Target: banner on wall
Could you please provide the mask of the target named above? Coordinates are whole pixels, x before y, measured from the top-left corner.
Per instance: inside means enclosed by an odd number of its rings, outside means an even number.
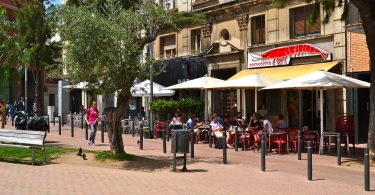
[[[258,55],[248,52],[248,68],[256,68],[274,66],[288,65],[290,63],[290,59],[293,58],[313,56],[321,56],[324,61],[330,61],[332,57],[330,53],[315,46],[311,44],[298,44],[296,45],[286,46],[274,48],[266,51]]]

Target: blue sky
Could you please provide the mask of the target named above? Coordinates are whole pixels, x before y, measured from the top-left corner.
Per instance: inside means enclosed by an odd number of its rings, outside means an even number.
[[[61,4],[62,2],[62,0],[52,0],[53,4]]]

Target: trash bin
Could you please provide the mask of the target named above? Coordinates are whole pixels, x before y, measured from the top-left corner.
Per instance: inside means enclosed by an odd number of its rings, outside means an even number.
[[[175,133],[176,135],[176,142],[178,143],[174,143],[174,141],[172,141],[171,148],[171,153],[175,152],[174,151],[174,145],[177,144],[177,149],[176,153],[184,154],[189,153],[190,134],[190,132],[189,130],[179,129],[176,129],[172,130],[172,140],[174,140],[173,137]]]
[[[51,122],[53,121],[55,107],[53,106],[48,106],[47,109],[50,123]]]

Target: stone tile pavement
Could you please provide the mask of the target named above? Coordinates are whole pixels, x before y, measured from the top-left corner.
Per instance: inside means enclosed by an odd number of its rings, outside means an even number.
[[[267,156],[267,172],[260,172],[260,153],[251,151],[242,151],[236,152],[232,150],[228,150],[228,165],[222,165],[222,151],[208,148],[208,144],[197,144],[195,152],[196,156],[194,160],[188,159],[188,173],[173,173],[168,169],[150,172],[129,170],[121,170],[97,167],[62,164],[52,164],[41,166],[34,166],[6,163],[0,162],[0,194],[375,194],[374,191],[365,193],[363,189],[363,166],[348,163],[349,158],[343,158],[343,166],[336,166],[336,157],[327,155],[313,155],[313,181],[307,181],[307,166],[306,155],[303,153],[303,160],[298,161],[295,154],[278,155],[274,154]],[[92,150],[109,150],[106,134],[104,143],[100,144],[100,130],[97,134],[97,146],[93,147],[89,146],[84,138],[84,130],[75,128],[75,138],[70,137],[70,128],[65,125],[61,137],[57,134],[57,125],[52,127],[51,133],[47,135],[48,144],[61,145],[72,147],[81,147]],[[139,138],[128,135],[124,135],[125,150],[129,153],[144,156],[150,156],[164,158],[172,158],[170,153],[162,154],[162,140],[145,140],[143,151],[139,150],[137,142]],[[375,190],[375,182],[371,182],[371,188]],[[374,168],[371,173],[373,179],[375,175]],[[168,143],[168,152],[171,147]]]

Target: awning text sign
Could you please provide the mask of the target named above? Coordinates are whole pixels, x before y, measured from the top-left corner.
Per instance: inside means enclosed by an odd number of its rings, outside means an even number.
[[[325,62],[331,60],[331,53],[330,53],[315,46],[310,44],[299,44],[297,45],[285,46],[272,49],[266,51],[258,55],[248,52],[248,68],[256,68],[274,66],[287,65],[290,63],[290,59],[300,57],[315,56],[320,55]]]

